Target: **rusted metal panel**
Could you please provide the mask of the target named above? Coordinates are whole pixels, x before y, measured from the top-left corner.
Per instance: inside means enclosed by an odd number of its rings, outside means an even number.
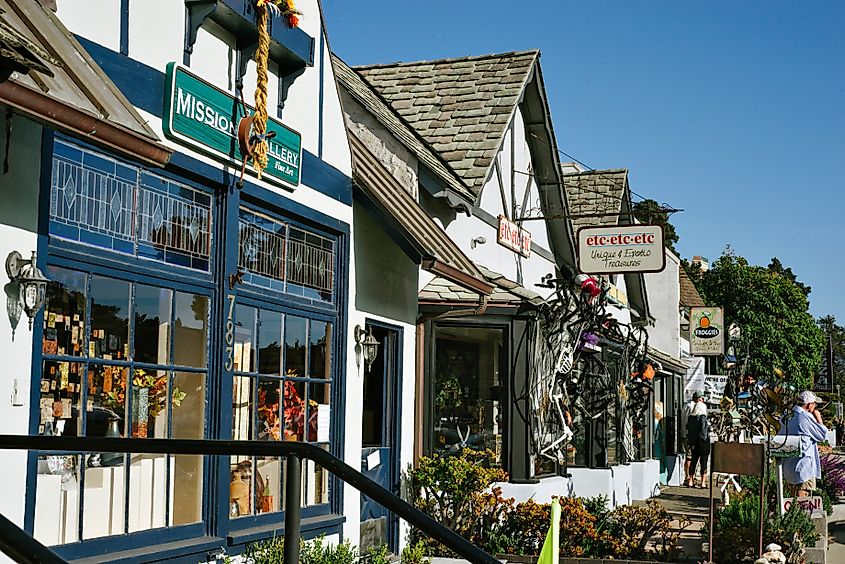
[[[764,459],[764,445],[758,444],[727,442],[716,442],[713,446],[711,469],[715,472],[758,476],[762,476],[765,468]]]

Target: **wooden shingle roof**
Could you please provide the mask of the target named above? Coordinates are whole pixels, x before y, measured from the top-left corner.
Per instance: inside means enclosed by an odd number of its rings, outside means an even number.
[[[495,156],[502,142],[505,133],[539,57],[539,51],[530,51],[407,63],[353,67],[356,72],[447,162],[475,195],[479,194],[488,176]]]

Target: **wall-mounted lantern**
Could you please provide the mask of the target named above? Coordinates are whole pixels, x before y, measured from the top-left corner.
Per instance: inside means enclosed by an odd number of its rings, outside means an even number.
[[[20,305],[29,318],[29,328],[32,329],[33,319],[45,303],[46,287],[49,281],[36,266],[36,252],[32,252],[31,260],[24,259],[19,252],[13,251],[7,256],[6,271],[11,281],[18,284],[18,299]]]
[[[377,356],[380,342],[374,337],[371,326],[368,333],[360,325],[356,325],[354,332],[355,342],[360,347],[359,358],[362,353],[367,365],[367,371],[371,370],[371,367]]]

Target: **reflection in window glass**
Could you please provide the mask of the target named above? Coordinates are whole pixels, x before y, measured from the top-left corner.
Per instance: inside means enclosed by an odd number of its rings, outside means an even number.
[[[331,417],[330,385],[326,383],[309,383],[308,434],[308,442],[324,442],[329,441]]]
[[[108,278],[91,276],[91,331],[89,345],[89,356],[110,360],[126,360],[128,356],[129,341],[128,336],[129,295],[130,285],[126,282]]]
[[[62,455],[39,456],[37,464],[37,474],[35,508],[34,538],[45,545],[55,545],[75,542],[79,540],[80,478],[80,455]]]
[[[173,361],[175,365],[205,368],[207,362],[206,357],[208,342],[207,329],[209,306],[209,299],[205,296],[176,292],[175,311]]]
[[[277,375],[281,374],[281,345],[282,315],[278,312],[262,310],[259,326],[259,363],[258,372],[262,374],[271,375]]]
[[[284,440],[291,440],[300,441],[304,440],[304,426],[306,406],[305,405],[305,383],[300,381],[292,381],[286,380],[284,383]]]
[[[331,343],[331,325],[323,321],[312,320],[310,323],[309,346],[309,360],[310,368],[308,376],[317,379],[329,379],[331,367],[330,359]]]
[[[43,329],[42,352],[46,355],[84,356],[85,324],[86,315],[85,300],[87,278],[85,274],[56,267],[48,267],[46,274],[50,281],[47,286],[43,318]]]
[[[203,465],[203,457],[198,455],[177,455],[170,458],[172,477],[173,475],[172,498],[170,504],[170,525],[179,525],[193,523],[201,521],[201,513],[203,496],[202,487]]]
[[[144,530],[166,526],[166,498],[167,468],[167,456],[160,455],[134,454],[130,456],[129,511],[129,532]]]
[[[255,372],[255,352],[256,344],[255,333],[257,312],[255,308],[239,305],[237,305],[235,312],[236,321],[235,326],[235,334],[233,370],[241,372]]]
[[[233,377],[233,417],[232,440],[252,440],[251,426],[253,403],[253,391],[252,389],[253,379],[248,377]]]
[[[285,359],[286,375],[291,376],[302,377],[306,376],[305,368],[306,346],[307,341],[306,337],[307,323],[305,318],[288,315],[285,320]]]
[[[436,356],[434,390],[434,450],[440,453],[455,453],[466,447],[476,450],[489,450],[494,453],[493,464],[500,465],[502,460],[502,436],[504,425],[502,378],[504,346],[504,331],[497,329],[458,327],[436,327]]]
[[[170,319],[172,300],[172,291],[167,289],[140,285],[135,286],[135,306],[134,361],[152,364],[169,364],[169,355]]]
[[[329,482],[328,478],[329,474],[325,469],[311,460],[307,460],[304,468],[305,474],[305,490],[306,506],[310,506],[324,504],[329,502],[328,486]],[[321,445],[321,448],[328,450],[328,445]]]
[[[258,382],[258,399],[256,411],[257,423],[257,434],[256,439],[261,440],[280,440],[282,424],[280,418],[280,388],[281,382],[277,379],[268,379],[260,378]]]
[[[204,437],[206,385],[206,377],[204,373],[198,373],[176,372],[173,377],[173,392],[171,399],[171,415],[172,419],[171,428],[171,438],[182,439],[200,439]],[[174,399],[180,398],[178,404]]]

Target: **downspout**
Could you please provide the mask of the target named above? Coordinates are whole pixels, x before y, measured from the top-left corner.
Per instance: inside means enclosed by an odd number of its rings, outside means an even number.
[[[448,311],[430,318],[432,319],[439,319],[469,315],[481,315],[485,313],[487,308],[489,296],[484,294],[479,294],[479,298],[478,305],[474,308],[465,308]]]

